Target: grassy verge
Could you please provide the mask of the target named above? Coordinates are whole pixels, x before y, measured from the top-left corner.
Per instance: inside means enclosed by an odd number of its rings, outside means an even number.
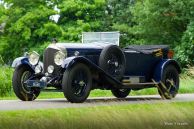
[[[0,112],[0,129],[18,129],[22,128],[35,129],[41,129],[45,128],[50,129],[55,129],[53,128],[62,129],[64,128],[69,129],[91,129],[95,128],[100,129],[135,129],[139,128],[144,129],[142,128],[151,129],[163,129],[167,128],[172,129],[192,129],[194,126],[193,119],[194,121],[194,102],[187,102],[183,103],[173,103],[169,104],[167,103],[163,104],[157,103],[159,104],[138,104],[126,105],[97,107],[83,108],[58,109],[42,110],[18,111],[12,111]]]

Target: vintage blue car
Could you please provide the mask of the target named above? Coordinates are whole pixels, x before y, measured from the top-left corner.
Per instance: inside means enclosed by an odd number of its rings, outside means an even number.
[[[128,96],[131,90],[140,90],[146,88],[158,88],[158,92],[163,98],[170,99],[177,95],[179,88],[179,74],[181,73],[181,69],[179,65],[173,58],[173,51],[169,49],[169,47],[165,45],[131,45],[124,48],[119,48],[119,39],[120,35],[119,32],[88,32],[82,34],[82,43],[60,43],[54,42],[49,45],[44,52],[43,57],[43,62],[40,61],[40,55],[34,51],[21,57],[15,59],[12,65],[15,69],[13,77],[13,90],[18,98],[24,101],[31,101],[37,98],[41,91],[56,91],[63,92],[68,101],[75,103],[80,103],[85,101],[89,95],[91,90],[98,89],[107,90],[111,90],[114,96],[120,98],[124,98]]]

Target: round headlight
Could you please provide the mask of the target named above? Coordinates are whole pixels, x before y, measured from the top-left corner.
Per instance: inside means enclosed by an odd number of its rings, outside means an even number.
[[[34,51],[30,53],[28,57],[29,59],[30,64],[33,65],[37,65],[39,61],[40,55],[36,52]]]
[[[62,65],[62,64],[64,60],[67,56],[67,53],[61,52],[63,51],[59,51],[55,54],[54,61],[56,65],[61,65]]]
[[[38,64],[35,68],[35,73],[38,74],[42,72],[42,67],[39,65]]]
[[[54,72],[54,66],[50,65],[49,65],[47,69],[48,73],[51,74]]]

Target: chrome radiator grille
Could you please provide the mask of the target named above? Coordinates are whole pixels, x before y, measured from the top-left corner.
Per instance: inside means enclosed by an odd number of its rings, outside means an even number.
[[[53,65],[55,69],[53,74],[57,74],[59,71],[56,70],[59,69],[58,67],[54,62],[54,56],[55,54],[58,50],[51,48],[47,48],[44,53],[43,61],[44,65],[44,73],[48,72],[47,71],[47,69],[49,65]]]

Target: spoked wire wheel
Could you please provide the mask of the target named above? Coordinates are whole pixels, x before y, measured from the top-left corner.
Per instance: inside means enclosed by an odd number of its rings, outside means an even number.
[[[118,46],[114,45],[110,45],[106,47],[102,50],[102,51],[100,55],[99,62],[99,66],[106,72],[113,77],[118,80],[121,80],[124,75],[125,70],[126,62],[125,56],[123,52]]]
[[[62,85],[64,94],[68,101],[72,102],[73,103],[81,103],[85,101],[89,95],[92,85],[92,77],[89,67],[82,63],[77,63],[71,68],[67,69],[64,74],[63,77]]]
[[[21,79],[21,87],[23,91],[27,94],[31,94],[33,92],[31,88],[28,88],[26,84],[25,83],[32,75],[33,74],[29,71],[25,71],[22,76]]]
[[[72,85],[71,83],[72,87],[72,90],[74,94],[75,95],[79,97],[80,97],[84,94],[85,90],[88,85],[88,83],[87,72],[83,70],[79,70],[81,71],[76,71],[75,75],[72,80]]]
[[[161,83],[159,84],[158,91],[162,98],[170,99],[174,98],[177,94],[179,89],[179,74],[177,70],[173,65],[170,65],[166,67],[163,72]]]
[[[38,88],[31,88],[27,87],[26,83],[25,82],[33,76],[33,72],[31,68],[29,66],[25,65],[20,65],[22,66],[19,66],[15,69],[12,81],[13,88],[14,92],[19,99],[25,101],[32,101],[36,99],[39,95],[40,93],[40,89]]]

